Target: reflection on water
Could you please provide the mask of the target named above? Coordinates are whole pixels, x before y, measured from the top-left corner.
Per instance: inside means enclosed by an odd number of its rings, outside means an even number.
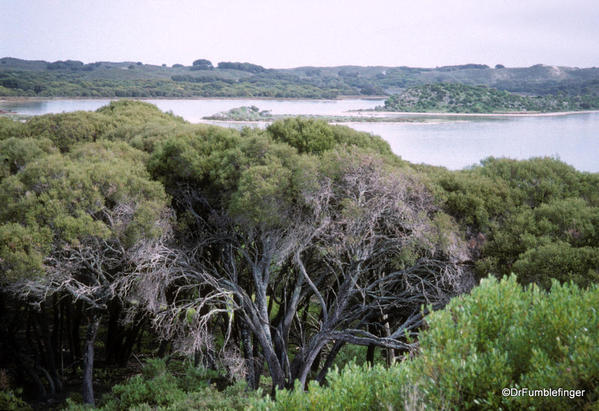
[[[431,123],[356,123],[346,124],[356,129],[379,135],[389,142],[393,151],[408,161],[444,166],[454,170],[472,165],[489,156],[522,159],[538,156],[553,156],[584,171],[599,172],[599,113],[582,113],[562,116],[503,118],[499,119],[464,119]],[[263,110],[269,110],[274,114],[313,115],[349,115],[349,110],[370,109],[382,104],[382,100],[278,100],[256,99],[215,99],[165,100],[145,100],[165,111],[170,111],[192,122],[199,122],[204,117],[236,107],[254,105]],[[30,115],[65,112],[79,110],[94,110],[108,103],[109,99],[97,100],[66,99],[54,100],[0,101],[0,109]],[[244,123],[211,122],[224,126],[243,127]],[[250,126],[265,127],[265,123],[249,123]]]

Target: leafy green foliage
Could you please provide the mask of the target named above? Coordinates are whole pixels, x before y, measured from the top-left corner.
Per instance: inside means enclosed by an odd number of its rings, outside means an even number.
[[[109,410],[123,410],[130,409],[135,406],[164,406],[176,401],[179,401],[185,398],[185,392],[178,387],[176,378],[166,370],[165,362],[160,359],[152,359],[147,362],[143,370],[143,374],[134,376],[124,383],[116,385],[112,388],[112,394],[102,409]]]
[[[599,290],[595,285],[586,292],[573,285],[560,285],[555,281],[550,292],[546,293],[535,287],[523,289],[514,276],[499,281],[488,278],[468,296],[454,298],[445,309],[434,313],[428,317],[429,330],[420,335],[421,354],[408,365],[414,371],[426,400],[435,408],[444,407],[465,409],[490,408],[524,408],[529,407],[569,409],[598,400],[599,363],[596,350],[592,348],[599,340],[599,318],[595,309],[599,300]],[[500,390],[507,387],[585,389],[585,397],[579,399],[542,397],[503,397]]]
[[[195,129],[193,133],[168,138],[157,146],[150,160],[148,167],[153,176],[161,181],[168,189],[177,185],[182,182],[188,182],[198,184],[215,183],[218,189],[229,190],[239,177],[239,168],[246,162],[241,149],[242,139],[237,131],[209,126]]]
[[[327,376],[327,386],[321,386],[315,382],[310,383],[307,392],[298,384],[294,390],[282,390],[276,392],[276,402],[268,398],[253,401],[251,409],[264,410],[274,409],[279,410],[373,410],[401,409],[406,395],[405,387],[408,383],[406,371],[403,367],[392,367],[387,369],[380,365],[372,367],[350,364],[341,371],[336,368],[330,371]]]
[[[449,213],[459,219],[461,223],[468,227],[475,227],[479,230],[486,230],[494,217],[501,216],[508,212],[513,206],[512,194],[508,185],[505,181],[492,179],[479,173],[467,172],[449,172],[443,171],[437,177],[437,182],[443,190],[439,195],[443,200],[444,205]]]
[[[129,246],[141,238],[157,236],[157,221],[166,204],[166,197],[160,184],[149,181],[143,162],[144,154],[121,143],[103,142],[80,146],[68,155],[47,155],[29,164],[20,172],[4,179],[0,185],[0,201],[5,205],[0,211],[0,227],[1,237],[0,250],[4,274],[12,278],[19,272],[30,276],[33,268],[39,273],[41,258],[51,249],[78,245],[83,240],[90,237],[107,238],[113,236]],[[133,209],[131,220],[118,223],[109,217],[122,204]]]
[[[218,391],[215,386],[211,384],[211,379],[218,377],[218,372],[201,368],[188,367],[179,374],[175,374],[168,369],[163,359],[151,359],[146,361],[142,373],[134,376],[121,384],[114,385],[110,393],[103,397],[99,409],[104,411],[131,410],[179,410],[202,409],[219,410],[224,409],[241,410],[246,409],[250,399],[260,396],[255,392],[247,392],[245,384],[239,383],[228,386],[222,391]],[[74,410],[82,409],[81,405],[71,401],[67,409]]]
[[[232,69],[236,70],[252,72],[253,73],[257,73],[265,71],[264,67],[257,65],[249,63],[229,62],[218,62],[218,68],[223,69]]]
[[[0,267],[1,271],[0,284],[7,282],[11,282],[20,279],[40,276],[44,275],[43,266],[44,257],[51,251],[51,234],[49,229],[34,227],[29,227],[16,223],[11,223],[7,222],[0,225]]]
[[[360,132],[345,126],[331,126],[324,121],[297,117],[277,121],[273,123],[267,128],[267,132],[271,135],[274,140],[286,143],[296,148],[299,153],[319,154],[339,145],[355,146],[366,149],[371,149],[379,154],[391,155],[390,145],[379,137],[364,132]]]
[[[0,390],[0,409],[7,411],[28,411],[32,409],[27,403],[20,398],[20,392],[19,390],[16,392],[12,390]]]
[[[0,116],[0,141],[12,137],[18,137],[22,136],[23,132],[24,125],[20,122],[7,117]]]
[[[44,155],[56,153],[57,151],[52,142],[48,139],[42,138],[43,139],[21,138],[12,137],[4,140],[0,140],[0,181],[6,177],[15,174],[22,169],[31,161]]]
[[[145,141],[149,133],[154,138],[156,128],[160,130],[163,137],[166,132],[165,127],[173,128],[185,126],[184,120],[171,114],[164,113],[152,105],[147,103],[127,100],[121,100],[102,107],[95,112],[88,112],[82,111],[31,117],[20,131],[21,135],[36,138],[46,138],[50,140],[63,152],[67,152],[75,144],[85,142],[94,142],[102,140],[118,140],[129,141],[136,138],[136,145],[143,149],[153,147]],[[6,133],[10,132],[12,124],[7,124],[8,128]]]
[[[580,173],[570,166],[552,158],[536,158],[524,161],[488,158],[472,169],[455,172],[433,169],[426,170],[433,184],[442,190],[435,190],[442,207],[464,227],[473,253],[478,274],[483,277],[489,273],[504,275],[513,271],[524,284],[533,282],[548,288],[553,278],[563,282],[571,280],[582,286],[595,282],[599,271],[599,238],[597,234],[599,174]]]
[[[481,161],[482,167],[476,171],[482,175],[487,176],[495,180],[502,180],[511,188],[513,197],[518,205],[523,204],[533,208],[553,199],[577,196],[586,196],[590,187],[583,187],[582,183],[586,173],[578,172],[572,167],[556,159],[548,158],[534,158],[524,161],[520,161],[508,159],[496,159],[492,157]]]
[[[50,139],[63,152],[68,151],[69,147],[77,143],[84,142],[92,142],[97,140],[106,130],[110,123],[109,119],[101,114],[83,111],[58,114],[50,114],[32,117],[25,125],[24,135],[39,138],[41,137]]]
[[[12,380],[7,373],[5,369],[0,369],[0,409],[8,411],[28,411],[32,409],[21,397],[22,391],[21,389],[14,389],[12,385]]]

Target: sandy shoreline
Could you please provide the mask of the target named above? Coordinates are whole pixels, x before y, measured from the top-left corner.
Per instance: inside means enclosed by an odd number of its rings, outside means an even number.
[[[599,110],[586,110],[574,111],[552,112],[528,112],[506,113],[458,113],[436,112],[401,112],[385,111],[363,110],[354,113],[359,116],[362,115],[370,117],[389,117],[394,116],[399,117],[408,116],[412,117],[417,116],[428,117],[432,116],[437,117],[441,116],[446,117],[532,117],[561,116],[577,114],[599,113]]]
[[[502,113],[461,113],[439,112],[403,112],[368,110],[351,110],[338,115],[351,117],[390,118],[417,117],[441,117],[492,118],[519,117],[537,117],[562,116],[580,114],[599,113],[599,110],[562,111],[558,112],[524,112]],[[385,96],[340,96],[335,99],[284,98],[260,97],[141,97],[137,98],[125,97],[32,97],[3,96],[0,99],[0,104],[14,102],[39,101],[80,100],[90,100],[94,101],[99,100],[113,101],[118,100],[137,100],[141,101],[156,100],[237,100],[241,101],[246,100],[281,101],[324,101],[357,99],[362,100],[376,100],[383,99]]]
[[[241,97],[202,97],[198,96],[190,97],[104,97],[81,96],[69,97],[34,97],[12,96],[0,96],[0,102],[38,101],[59,100],[138,100],[142,101],[153,100],[248,100],[299,101],[320,101],[343,100],[384,100],[388,96],[339,96],[334,99],[314,98],[316,99],[306,98],[276,97],[255,97],[251,96]]]

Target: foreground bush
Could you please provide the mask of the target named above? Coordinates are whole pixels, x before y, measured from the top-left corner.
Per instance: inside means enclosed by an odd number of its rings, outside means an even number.
[[[104,411],[137,410],[171,410],[214,409],[241,410],[245,408],[252,397],[256,397],[260,392],[248,392],[244,383],[239,383],[226,387],[223,391],[219,391],[210,381],[215,378],[219,379],[219,374],[215,371],[199,368],[189,367],[182,373],[177,375],[167,369],[165,362],[161,359],[151,359],[146,362],[142,374],[136,375],[121,384],[113,386],[111,392],[102,398],[100,409]],[[87,410],[92,409],[69,400],[68,405],[68,410]]]
[[[469,295],[455,298],[442,310],[428,316],[429,328],[420,335],[420,355],[388,370],[378,367],[349,367],[340,373],[334,372],[329,376],[327,388],[311,385],[306,393],[297,386],[294,391],[278,391],[276,402],[268,399],[258,401],[253,405],[258,409],[357,409],[418,409],[425,406],[429,409],[521,409],[533,407],[537,409],[596,409],[599,404],[599,328],[599,288],[594,286],[585,291],[572,284],[560,285],[555,281],[548,294],[535,286],[522,289],[514,276],[498,281],[491,278],[483,280]],[[504,397],[501,390],[505,388],[584,390],[584,395],[577,397]]]
[[[21,392],[3,388],[0,392],[0,409],[7,411],[27,411],[32,409],[27,403],[20,398]]]
[[[293,391],[286,390],[278,391],[275,402],[268,398],[255,401],[253,405],[254,409],[299,410],[374,410],[401,409],[405,399],[410,395],[406,391],[408,383],[405,367],[398,366],[387,369],[380,365],[372,367],[366,365],[360,366],[351,363],[341,371],[335,368],[327,376],[327,386],[323,387],[314,381],[310,382],[308,391],[304,392],[298,383]]]

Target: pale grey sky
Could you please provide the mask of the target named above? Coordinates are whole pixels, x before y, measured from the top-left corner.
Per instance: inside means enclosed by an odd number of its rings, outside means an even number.
[[[215,64],[220,61],[247,61],[268,67],[329,66],[346,64],[429,67],[467,63],[502,64],[509,66],[529,66],[538,63],[584,67],[599,66],[599,0],[411,0],[361,0],[332,1],[322,0],[229,0],[172,0],[0,0],[0,57],[8,56],[29,59],[55,60],[74,59],[86,62],[103,61],[140,61],[151,64],[189,64],[197,58],[207,58]]]

